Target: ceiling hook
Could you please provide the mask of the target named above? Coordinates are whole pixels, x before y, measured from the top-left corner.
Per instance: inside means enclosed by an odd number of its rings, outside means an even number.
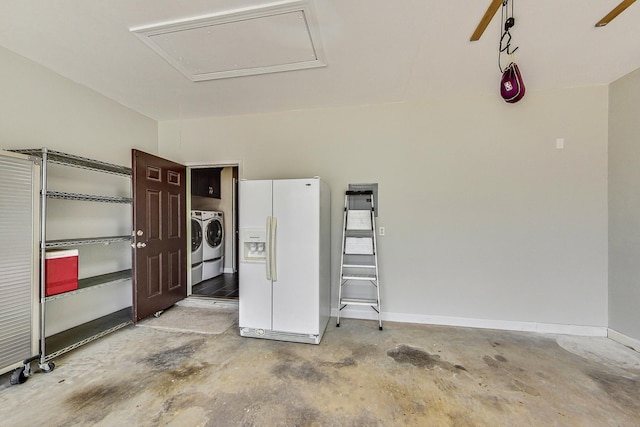
[[[504,31],[507,32],[515,25],[515,20],[513,17],[509,17],[506,21],[504,25]]]

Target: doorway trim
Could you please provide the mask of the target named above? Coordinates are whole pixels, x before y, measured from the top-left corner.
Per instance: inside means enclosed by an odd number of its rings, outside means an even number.
[[[192,210],[191,199],[191,188],[192,184],[191,179],[191,170],[196,169],[221,168],[228,167],[236,167],[238,171],[238,181],[243,179],[243,173],[242,162],[239,160],[231,160],[229,161],[201,162],[183,162],[186,167],[187,182],[186,180],[188,194],[186,206],[189,218]],[[187,227],[188,258],[187,281],[187,297],[192,296],[191,257],[191,227]],[[236,221],[238,214],[237,194],[235,194],[236,200],[233,201],[232,229],[237,232],[238,225]],[[235,255],[237,251],[237,234],[232,240],[233,244],[232,251]]]

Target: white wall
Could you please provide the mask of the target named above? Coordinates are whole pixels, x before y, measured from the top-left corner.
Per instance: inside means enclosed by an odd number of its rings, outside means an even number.
[[[47,148],[123,165],[131,165],[131,147],[153,153],[157,152],[157,126],[156,122],[0,47],[0,149],[48,147]],[[48,239],[124,234],[131,233],[131,207],[97,203],[52,201],[49,205],[50,223]],[[54,301],[47,305],[47,335],[57,332],[131,304],[131,286],[130,283]],[[51,189],[114,195],[130,195],[130,180],[102,174],[62,168],[52,167]],[[80,254],[80,277],[105,273],[131,267],[130,248],[126,242],[106,247],[82,247]]]
[[[334,296],[336,291],[344,191],[349,183],[379,182],[380,208],[379,224],[387,228],[387,235],[379,239],[383,308],[387,316],[421,319],[432,316],[503,321],[598,326],[607,326],[607,189],[608,89],[600,87],[528,94],[522,102],[511,106],[491,97],[313,110],[159,123],[145,117],[1,48],[0,53],[0,148],[46,147],[128,166],[132,147],[185,163],[240,161],[244,179],[322,176],[332,188],[332,224]],[[106,235],[130,230],[130,212],[113,212],[114,207],[70,207],[52,207],[62,218],[51,227],[56,236],[95,235],[93,226],[103,226]],[[104,310],[130,303],[130,286],[116,288],[113,295],[99,295],[100,305],[96,293],[66,299],[49,310],[52,315],[50,332],[64,329]],[[617,144],[616,122],[626,121],[622,132],[628,136],[637,131],[631,117],[615,114],[633,99],[624,92],[638,89],[637,76],[612,85],[612,141]],[[97,247],[83,257],[81,276],[130,265],[129,252],[106,247],[114,256],[113,265],[105,264]],[[628,310],[616,310],[634,288],[614,285],[611,292],[611,326],[636,337],[638,332],[626,326]],[[74,173],[59,171],[57,179],[61,186],[81,189],[96,182],[78,179]],[[113,184],[107,176],[95,189],[119,193],[127,190],[127,184]],[[79,212],[84,219],[106,214],[106,220],[77,222],[70,219]],[[566,148],[556,150],[556,138],[566,138]],[[621,153],[619,162],[631,156]]]
[[[636,348],[640,341],[640,320],[638,313],[640,301],[640,143],[640,69],[610,84],[609,147],[609,328],[634,340]]]
[[[425,320],[439,316],[449,319],[484,319],[531,324],[542,323],[604,327],[607,321],[607,123],[608,91],[606,86],[538,93],[530,92],[522,102],[511,106],[500,101],[499,96],[286,112],[282,113],[163,122],[159,124],[159,155],[183,162],[241,160],[242,179],[322,176],[332,189],[333,300],[335,306],[344,191],[349,183],[379,183],[380,214],[379,225],[386,227],[387,235],[379,238],[383,310],[387,318]],[[565,138],[565,149],[556,150],[556,138]]]

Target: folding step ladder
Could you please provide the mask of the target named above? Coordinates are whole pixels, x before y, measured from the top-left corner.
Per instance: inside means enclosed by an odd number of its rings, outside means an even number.
[[[379,330],[383,330],[381,317],[379,276],[377,256],[377,252],[374,197],[372,191],[347,191],[345,195],[344,220],[340,274],[340,283],[338,299],[338,306],[336,326],[340,327],[340,312],[346,307],[351,305],[358,306],[368,306],[378,313]],[[353,196],[363,198],[370,204],[370,208],[364,209],[351,209]]]

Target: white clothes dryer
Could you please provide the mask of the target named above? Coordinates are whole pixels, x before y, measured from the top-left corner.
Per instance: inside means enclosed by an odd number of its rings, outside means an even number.
[[[223,213],[216,211],[202,211],[202,227],[204,239],[203,252],[203,261],[211,260],[221,258],[224,254],[224,228]]]
[[[191,264],[194,265],[203,262],[203,247],[204,245],[203,238],[202,213],[199,211],[191,211]]]
[[[202,211],[203,235],[203,259],[202,280],[207,280],[221,275],[223,271],[224,253],[224,225],[222,212],[214,211]]]

